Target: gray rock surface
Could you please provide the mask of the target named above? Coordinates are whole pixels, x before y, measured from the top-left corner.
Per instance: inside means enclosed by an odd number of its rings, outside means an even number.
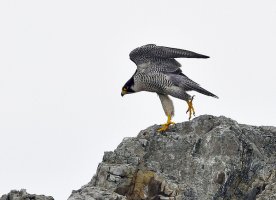
[[[54,198],[49,196],[39,195],[32,194],[28,194],[25,189],[23,189],[19,191],[15,190],[13,190],[9,193],[4,195],[0,198],[0,200],[54,200]]]
[[[271,200],[276,199],[276,127],[259,127],[240,124],[228,118],[204,115],[187,122],[176,124],[170,127],[168,131],[161,134],[156,131],[161,126],[155,125],[140,132],[137,137],[124,139],[114,152],[105,152],[102,163],[99,164],[96,174],[89,183],[77,191],[73,191],[68,200],[138,200],[142,199],[163,200],[175,199],[180,200],[205,200],[212,199],[217,200],[224,199]]]
[[[96,174],[89,183],[77,190],[73,191],[68,200],[184,200],[233,200],[276,200],[276,127],[262,126],[258,127],[249,125],[239,124],[235,121],[225,117],[216,117],[204,114],[190,121],[173,125],[164,133],[156,132],[161,126],[155,125],[140,132],[137,137],[124,139],[114,152],[105,152],[102,163],[99,164]],[[27,194],[26,190],[17,191],[13,190],[8,194],[2,196],[0,200],[53,200],[53,198],[42,195]]]

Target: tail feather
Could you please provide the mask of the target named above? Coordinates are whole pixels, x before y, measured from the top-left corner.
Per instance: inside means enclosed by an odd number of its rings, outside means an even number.
[[[202,94],[216,98],[220,98],[214,94],[199,86],[197,87],[195,87],[192,89]]]

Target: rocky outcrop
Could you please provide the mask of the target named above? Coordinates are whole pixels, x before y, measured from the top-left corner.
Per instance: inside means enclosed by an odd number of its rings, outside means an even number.
[[[263,126],[259,127],[240,124],[235,121],[225,117],[217,117],[204,115],[187,122],[172,125],[168,131],[161,133],[157,131],[161,126],[155,125],[140,132],[137,137],[124,139],[114,152],[105,152],[102,163],[99,164],[96,174],[88,184],[84,185],[81,189],[73,191],[68,200],[173,200],[223,200],[276,200],[276,127]],[[52,197],[28,194],[25,189],[20,191],[12,191],[8,194],[2,196],[0,200],[53,200]]]
[[[124,139],[114,152],[105,152],[102,163],[99,164],[96,174],[89,183],[78,190],[72,192],[68,200],[88,200],[98,199],[114,200],[169,199],[189,200],[226,199],[246,199],[251,200],[276,199],[276,127],[259,127],[240,124],[226,117],[217,117],[205,115],[196,118],[190,121],[173,125],[164,133],[156,132],[160,126],[156,125],[148,128],[140,132],[137,137]]]
[[[41,195],[29,194],[26,192],[27,191],[23,189],[19,191],[13,190],[9,193],[5,195],[3,195],[0,199],[1,200],[54,200],[54,198],[52,197]]]

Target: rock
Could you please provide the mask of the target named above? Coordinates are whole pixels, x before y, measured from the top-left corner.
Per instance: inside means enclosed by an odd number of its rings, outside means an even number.
[[[54,200],[54,198],[49,196],[39,195],[32,194],[28,194],[25,189],[21,189],[20,191],[14,190],[13,190],[9,193],[5,195],[3,195],[0,199],[1,200]]]
[[[166,133],[157,133],[158,125],[152,126],[140,132],[137,137],[124,139],[114,152],[105,152],[103,162],[99,164],[96,174],[89,183],[77,191],[73,191],[68,200],[99,200],[103,199],[110,200],[132,200],[149,199],[156,200],[160,199],[193,200],[212,199],[216,200],[225,199],[244,199],[253,200],[276,199],[276,127],[259,127],[239,124],[235,121],[225,117],[217,117],[204,115],[187,122],[172,125]]]
[[[99,165],[96,173],[90,182],[79,189],[72,192],[68,200],[211,200],[276,200],[276,127],[264,126],[259,127],[241,124],[224,116],[218,117],[204,115],[187,122],[177,124],[170,126],[169,130],[163,133],[156,132],[161,126],[155,125],[140,132],[137,137],[124,139],[114,152],[104,152],[103,161]],[[41,195],[28,194],[26,190],[14,191],[0,197],[0,200],[53,200],[53,198]]]
[[[90,200],[127,200],[127,198],[109,190],[102,188],[90,186],[85,186],[80,189],[81,190],[73,191],[72,193],[68,200],[83,200],[81,199]]]

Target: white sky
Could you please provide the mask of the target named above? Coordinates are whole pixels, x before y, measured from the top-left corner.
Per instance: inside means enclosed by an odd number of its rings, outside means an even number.
[[[129,52],[136,47],[149,43],[186,49],[210,56],[209,60],[185,59],[178,59],[183,65],[182,69],[185,74],[208,90],[219,96],[219,100],[196,93],[194,104],[197,115],[205,114],[224,115],[240,122],[255,125],[276,125],[276,80],[276,56],[276,1],[233,0],[229,1],[214,0],[208,1],[163,1],[159,0],[151,1],[119,1],[25,0],[0,0],[0,7],[0,195],[8,192],[12,189],[26,188],[28,192],[53,196],[58,200],[67,199],[73,189],[78,189],[92,178],[101,159],[104,151],[114,150],[124,137],[136,136],[139,131],[151,125],[163,123],[166,119],[157,95],[143,92],[121,98],[120,93],[123,85],[135,71],[135,65],[128,58]],[[187,108],[186,102],[174,99],[176,113],[175,122],[185,122],[188,117],[185,112]]]

